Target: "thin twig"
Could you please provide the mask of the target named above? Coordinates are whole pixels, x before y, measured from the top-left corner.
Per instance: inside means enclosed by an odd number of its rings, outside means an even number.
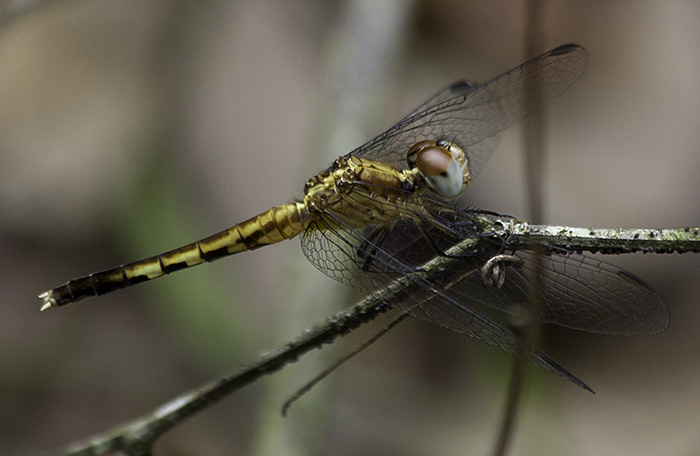
[[[394,327],[410,315],[407,313],[403,313],[392,321],[369,339],[334,362],[320,373],[315,376],[308,382],[296,391],[283,405],[281,411],[282,416],[286,417],[287,412],[292,403],[299,399],[313,388],[317,384],[324,379],[340,366],[347,361],[370,346]]]
[[[261,356],[249,366],[180,396],[162,405],[150,413],[102,434],[91,437],[83,442],[68,447],[59,453],[63,455],[101,455],[116,451],[123,451],[130,455],[138,455],[147,454],[156,439],[165,432],[195,413],[217,402],[232,393],[265,375],[272,373],[297,360],[301,355],[330,343],[388,310],[389,306],[375,299],[366,299],[359,304],[327,321],[324,325],[306,332],[303,336],[272,352]]]

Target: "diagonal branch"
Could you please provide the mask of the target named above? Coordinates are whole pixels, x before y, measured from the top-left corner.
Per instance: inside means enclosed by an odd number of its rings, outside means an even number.
[[[346,311],[338,314],[325,323],[275,351],[264,355],[247,367],[178,397],[164,404],[150,413],[118,427],[60,451],[64,455],[100,455],[119,450],[131,455],[148,455],[155,440],[165,432],[194,414],[246,385],[295,361],[303,354],[330,343],[390,309],[393,302],[397,302],[416,290],[425,282],[403,277],[392,282]],[[418,271],[419,277],[431,282],[451,276],[458,277],[462,272],[459,267],[460,257],[479,248],[481,243],[504,242],[507,248],[531,249],[537,247],[551,251],[583,251],[616,254],[637,252],[658,253],[700,252],[700,228],[659,229],[591,229],[529,224],[509,217],[478,213],[476,217],[483,226],[484,236],[466,239],[447,250],[445,256],[439,256],[424,264]]]

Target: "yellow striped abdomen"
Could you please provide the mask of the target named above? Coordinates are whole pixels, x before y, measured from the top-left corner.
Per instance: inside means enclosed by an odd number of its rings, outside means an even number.
[[[282,206],[274,207],[250,219],[212,236],[170,251],[142,260],[122,265],[105,271],[94,273],[84,277],[72,280],[39,296],[44,302],[43,309],[62,305],[92,296],[98,296],[109,292],[163,276],[172,272],[214,260],[243,251],[254,249],[295,237],[306,229],[310,219],[304,203],[298,202]]]

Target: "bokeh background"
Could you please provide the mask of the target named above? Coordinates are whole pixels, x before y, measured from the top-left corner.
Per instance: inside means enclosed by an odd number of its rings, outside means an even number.
[[[41,313],[36,294],[75,277],[161,252],[206,236],[302,194],[304,180],[394,122],[444,84],[466,77],[482,81],[524,61],[525,10],[522,2],[360,0],[347,2],[254,0],[182,2],[170,1],[0,1],[0,454],[35,454],[84,438],[141,415],[181,393],[234,370],[352,304],[359,297],[318,272],[304,258],[297,240],[227,259],[114,294]],[[700,2],[658,1],[545,1],[544,50],[572,41],[588,48],[588,77],[569,96],[546,111],[545,222],[570,226],[663,228],[700,225]],[[307,380],[382,326],[380,322],[240,391],[163,436],[154,449],[156,454],[271,454],[426,455],[489,454],[493,448],[506,397],[511,359],[496,349],[411,318],[306,394],[283,419],[278,412],[283,401]],[[608,258],[644,278],[666,300],[672,319],[668,332],[652,338],[605,337],[547,327],[544,349],[598,392],[594,396],[548,373],[529,367],[511,455],[691,455],[700,452],[700,335],[700,257],[692,255],[633,255]],[[470,204],[527,218],[520,129],[506,132],[499,150],[469,189]]]

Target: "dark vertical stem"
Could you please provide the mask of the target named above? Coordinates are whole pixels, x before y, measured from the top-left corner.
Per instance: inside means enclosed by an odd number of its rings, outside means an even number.
[[[542,199],[542,168],[544,151],[543,142],[543,121],[539,115],[526,120],[523,126],[523,148],[525,155],[528,210],[531,219],[540,223],[543,218]],[[506,406],[493,455],[501,456],[506,453],[514,432],[517,413],[520,402],[525,373],[525,365],[524,356],[519,356],[514,361]],[[525,6],[526,14],[525,56],[537,55],[538,51],[543,48],[543,36],[544,8],[540,0],[527,0]],[[542,286],[541,263],[537,248],[535,250],[535,265],[529,291],[529,297],[526,310],[528,315],[534,315],[536,310],[540,305]],[[532,112],[539,112],[541,103],[541,78],[533,78],[528,84],[528,91],[526,103],[536,105]],[[522,338],[519,351],[524,353],[527,344],[535,338],[537,327],[532,325],[533,318],[527,318],[524,326],[515,329]]]
[[[542,203],[543,188],[542,173],[544,158],[543,136],[544,124],[540,115],[527,119],[523,124],[523,148],[525,155],[526,176],[528,210],[529,220],[533,223],[542,223],[543,216]],[[538,54],[544,46],[543,32],[544,12],[543,2],[536,0],[526,0],[526,20],[525,55],[530,56]],[[527,104],[541,105],[540,88],[542,81],[538,78],[534,78],[530,83],[529,92],[527,96]],[[537,106],[533,112],[539,112],[541,106]]]
[[[494,456],[503,456],[506,452],[508,446],[513,433],[518,406],[520,402],[523,381],[525,374],[525,363],[519,358],[513,358],[513,365],[509,390],[505,409],[494,451]]]

